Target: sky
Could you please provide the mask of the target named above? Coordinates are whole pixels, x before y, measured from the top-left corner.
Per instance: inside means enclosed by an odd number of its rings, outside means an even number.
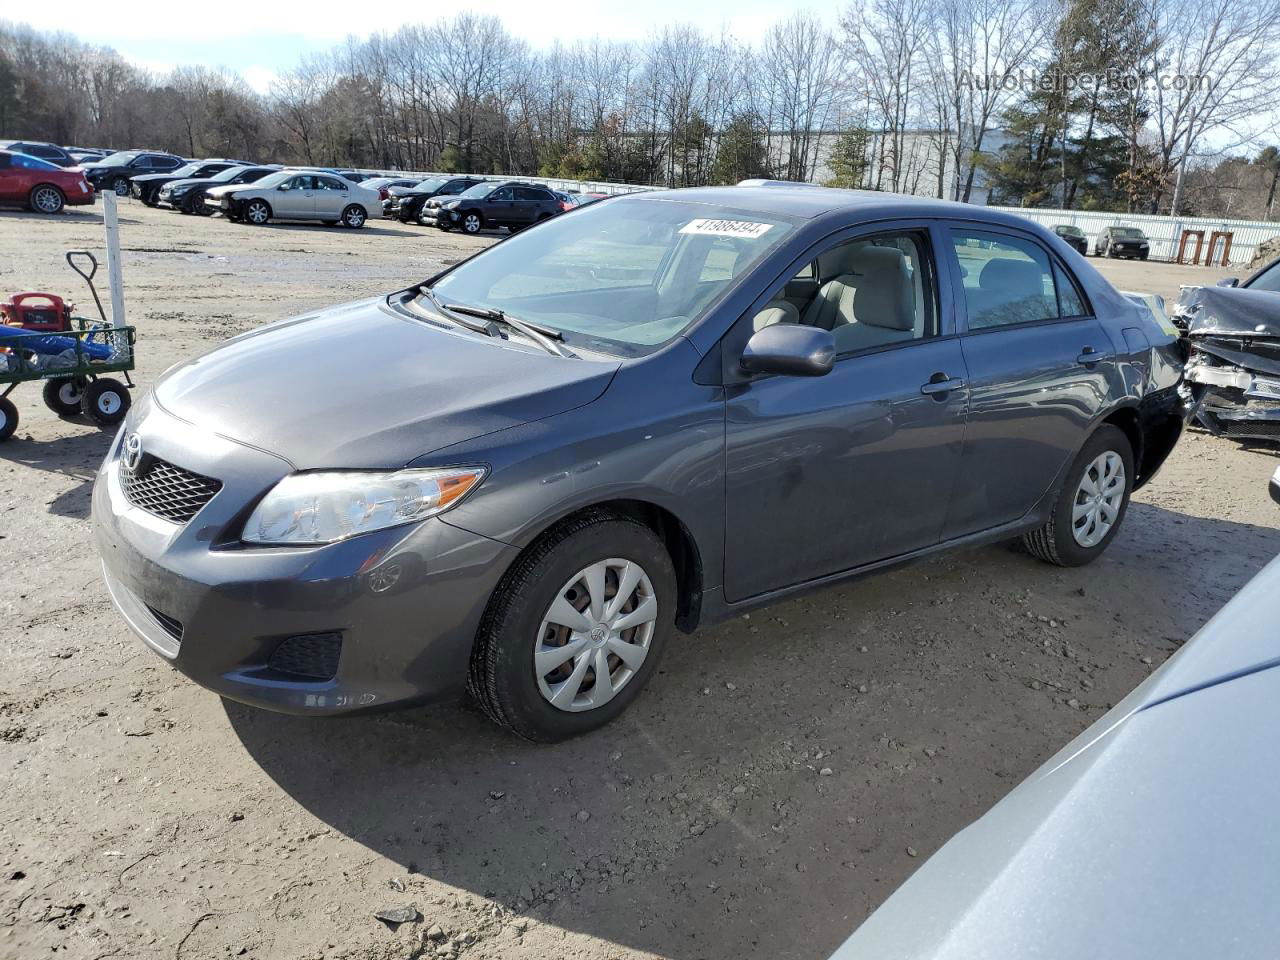
[[[68,30],[84,42],[111,47],[138,65],[161,73],[183,64],[235,69],[254,88],[265,93],[276,73],[286,70],[310,53],[326,50],[352,35],[363,38],[374,32],[392,32],[404,23],[432,22],[458,11],[458,7],[409,15],[394,13],[360,14],[360,5],[321,0],[305,4],[222,0],[215,16],[183,16],[183,6],[149,11],[144,15],[104,16],[101,3],[87,0],[65,0],[47,7],[28,3],[14,19],[41,30]],[[472,13],[497,15],[509,32],[537,48],[598,36],[614,40],[642,40],[654,30],[668,24],[689,23],[715,33],[723,28],[748,43],[795,9],[764,0],[703,0],[693,5],[684,0],[648,0],[638,9],[620,3],[601,4],[596,0],[560,0],[552,7],[520,0],[471,0],[467,7]],[[818,0],[807,7],[834,24],[844,3],[839,0]]]

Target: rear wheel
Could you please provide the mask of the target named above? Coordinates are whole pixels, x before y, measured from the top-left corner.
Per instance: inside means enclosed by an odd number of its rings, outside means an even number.
[[[524,738],[540,741],[558,741],[596,729],[619,715],[637,696],[656,668],[673,626],[677,591],[674,568],[663,544],[653,532],[635,520],[604,512],[590,512],[568,521],[545,535],[520,557],[495,589],[479,629],[467,687],[492,720]]]
[[[265,201],[258,199],[253,199],[245,206],[243,216],[248,223],[255,225],[265,225],[271,219],[272,213],[270,206]]]
[[[1043,527],[1024,536],[1024,546],[1041,560],[1061,566],[1080,566],[1091,562],[1101,554],[1118,530],[1126,513],[1134,476],[1133,453],[1128,437],[1117,427],[1105,423],[1095,431],[1078,454],[1059,493],[1050,518]]]
[[[0,398],[0,442],[9,439],[16,429],[19,417],[17,407],[7,398]]]
[[[81,404],[83,412],[99,425],[105,427],[117,424],[125,417],[130,405],[130,396],[125,386],[118,381],[110,378],[103,378],[91,382],[85,389]]]
[[[43,400],[47,407],[60,417],[67,418],[79,415],[82,411],[82,402],[86,381],[82,378],[67,377],[47,380],[43,388]]]
[[[356,229],[363,227],[367,218],[367,214],[365,210],[362,206],[355,204],[351,204],[343,210],[341,221],[343,225],[349,228]]]
[[[46,214],[57,214],[63,210],[65,203],[65,196],[59,188],[50,184],[39,184],[29,193],[28,204],[33,211]]]

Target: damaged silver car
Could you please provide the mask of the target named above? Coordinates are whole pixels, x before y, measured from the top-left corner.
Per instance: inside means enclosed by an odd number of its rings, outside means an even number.
[[[1280,440],[1280,293],[1265,290],[1218,286],[1187,289],[1180,301],[1176,319],[1183,330],[1188,351],[1184,385],[1190,417],[1215,435],[1248,440]]]

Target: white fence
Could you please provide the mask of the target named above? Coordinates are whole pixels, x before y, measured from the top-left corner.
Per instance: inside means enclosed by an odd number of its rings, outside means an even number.
[[[1280,222],[1201,218],[1029,208],[992,207],[1020,215],[1047,226],[1066,224],[1077,226],[1087,234],[1091,253],[1098,237],[1106,226],[1131,226],[1140,228],[1150,240],[1150,254],[1153,259],[1172,261],[1176,256],[1178,243],[1183,230],[1204,230],[1204,244],[1200,257],[1203,264],[1211,234],[1216,231],[1232,232],[1230,264],[1248,265],[1258,244],[1280,235]],[[1193,238],[1188,243],[1185,255],[1189,259],[1195,252],[1195,242]],[[1220,262],[1222,247],[1220,240],[1215,253],[1215,262]]]
[[[590,193],[602,193],[610,196],[636,192],[663,189],[659,187],[604,181],[593,181],[518,175],[493,175],[476,174],[467,176],[474,176],[488,180],[513,181],[540,184],[561,192]],[[417,177],[425,179],[432,177],[456,177],[464,174],[434,172],[430,171],[381,170],[359,168],[341,168],[350,169],[372,176]]]

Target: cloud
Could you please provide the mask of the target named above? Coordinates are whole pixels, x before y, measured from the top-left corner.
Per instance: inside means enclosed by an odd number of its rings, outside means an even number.
[[[261,65],[251,65],[240,70],[242,77],[253,90],[261,94],[267,93],[278,78],[277,70]]]

